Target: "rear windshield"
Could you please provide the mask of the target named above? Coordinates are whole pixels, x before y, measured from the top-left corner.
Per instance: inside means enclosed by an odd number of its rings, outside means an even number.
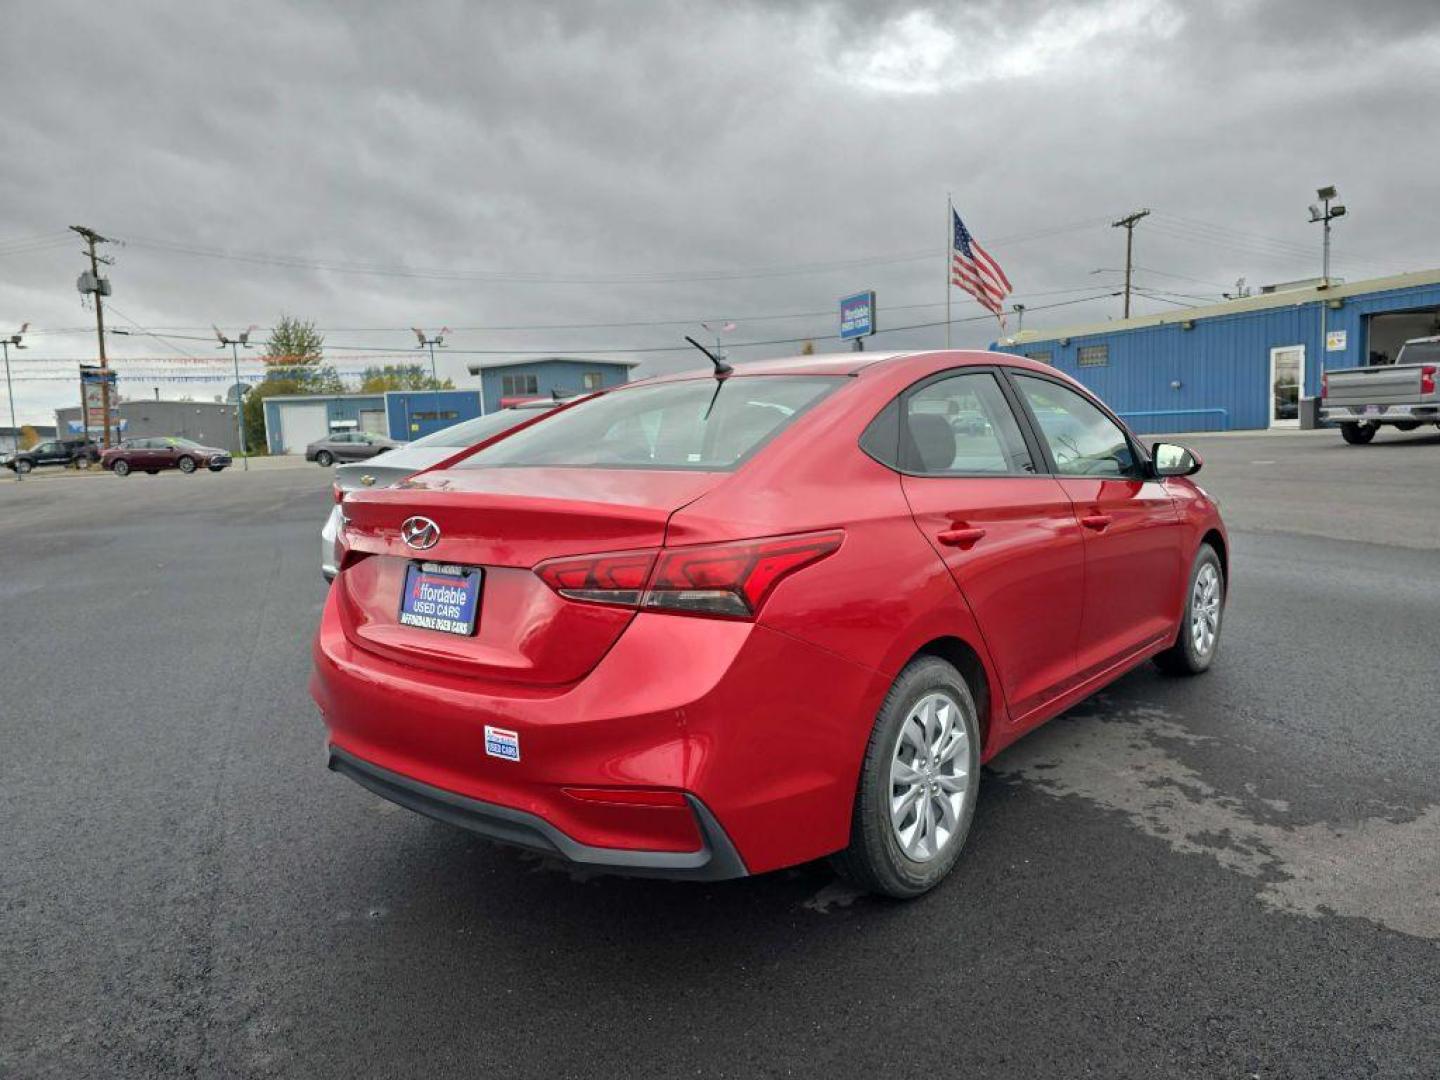
[[[465,460],[458,468],[505,466],[554,466],[725,470],[732,469],[842,382],[839,377],[737,376],[724,380],[705,379],[630,388],[611,392],[513,435]]]
[[[407,447],[467,448],[500,434],[549,410],[501,408],[501,410],[455,424],[409,443]]]
[[[1406,365],[1413,364],[1430,363],[1440,361],[1440,342],[1410,342],[1403,346],[1397,359],[1397,363]]]

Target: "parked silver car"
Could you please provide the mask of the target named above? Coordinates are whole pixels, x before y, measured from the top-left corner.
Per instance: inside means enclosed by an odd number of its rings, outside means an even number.
[[[536,412],[555,408],[561,402],[537,399],[453,425],[388,453],[380,460],[338,466],[335,471],[335,487],[337,497],[347,491],[368,487],[387,487],[436,464],[467,448],[500,435],[535,417]],[[328,582],[337,572],[336,542],[344,515],[337,500],[321,532],[321,569]]]
[[[305,455],[306,461],[314,461],[323,467],[328,467],[338,461],[356,461],[365,460],[407,444],[374,433],[358,431],[345,432],[333,432],[324,439],[311,443],[306,448]]]

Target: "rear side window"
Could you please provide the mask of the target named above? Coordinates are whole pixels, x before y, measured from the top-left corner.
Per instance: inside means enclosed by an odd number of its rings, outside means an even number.
[[[1048,445],[1059,475],[1131,477],[1138,475],[1139,464],[1128,440],[1121,428],[1102,411],[1078,393],[1047,380],[1016,374],[1015,381],[1035,417],[1041,436]]]
[[[466,459],[458,468],[505,466],[547,466],[721,470],[733,469],[841,383],[841,377],[793,376],[733,376],[725,380],[701,379],[629,388],[609,393],[520,431]]]
[[[907,395],[900,445],[902,468],[908,472],[932,475],[1013,474],[1034,472],[1034,465],[1019,425],[994,375],[987,372],[970,372],[934,381]]]

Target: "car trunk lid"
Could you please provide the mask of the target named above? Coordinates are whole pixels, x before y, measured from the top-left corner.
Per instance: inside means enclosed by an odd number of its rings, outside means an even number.
[[[392,488],[348,492],[345,499],[347,561],[339,578],[346,633],[355,644],[404,663],[450,673],[538,686],[568,684],[584,676],[605,654],[634,616],[630,609],[573,603],[561,598],[531,571],[536,564],[557,556],[661,547],[670,515],[723,481],[724,474],[707,472],[529,467],[450,470],[427,474]],[[468,637],[400,624],[400,595],[407,565],[419,561],[480,568],[483,574],[475,633]],[[439,527],[439,541],[423,551],[407,546],[400,536],[401,525],[413,516],[425,516]]]

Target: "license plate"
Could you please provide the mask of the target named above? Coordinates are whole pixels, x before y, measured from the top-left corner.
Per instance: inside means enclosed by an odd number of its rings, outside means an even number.
[[[415,562],[407,565],[401,597],[398,621],[403,625],[463,636],[474,634],[481,590],[482,569],[427,562]]]

